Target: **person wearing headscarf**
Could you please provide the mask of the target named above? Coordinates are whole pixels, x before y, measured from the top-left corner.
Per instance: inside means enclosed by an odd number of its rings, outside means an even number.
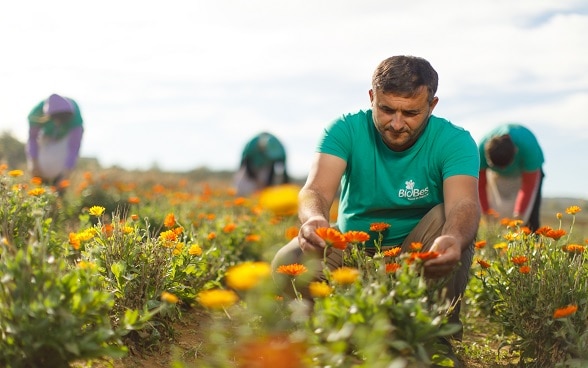
[[[68,180],[72,171],[77,164],[84,130],[82,116],[77,102],[70,98],[55,94],[53,94],[37,104],[28,115],[29,131],[26,150],[28,169],[32,176],[41,178],[44,183],[58,187],[63,180]]]

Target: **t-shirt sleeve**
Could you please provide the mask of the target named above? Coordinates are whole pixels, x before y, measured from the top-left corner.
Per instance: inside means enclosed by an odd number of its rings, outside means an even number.
[[[480,157],[478,147],[468,131],[460,130],[449,140],[441,152],[444,155],[443,164],[443,180],[456,175],[470,175],[478,179],[480,167]]]
[[[317,152],[329,154],[339,157],[346,161],[348,161],[350,153],[350,149],[352,142],[353,133],[351,123],[350,125],[344,116],[332,122],[328,127],[324,129],[323,134],[320,139],[317,146]]]

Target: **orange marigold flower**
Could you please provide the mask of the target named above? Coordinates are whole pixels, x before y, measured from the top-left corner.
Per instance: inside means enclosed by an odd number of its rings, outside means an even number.
[[[216,238],[217,236],[215,232],[210,232],[207,236],[207,240],[211,241],[212,240]]]
[[[306,272],[307,270],[306,266],[300,264],[294,263],[296,264],[281,265],[277,268],[277,272],[291,276],[298,276]]]
[[[164,220],[164,226],[168,228],[171,228],[175,226],[176,222],[175,215],[172,213],[168,213],[170,214],[167,214]]]
[[[261,240],[261,236],[257,234],[250,234],[245,237],[245,241],[250,242],[259,242]]]
[[[539,228],[534,232],[539,235],[543,235],[545,236],[548,232],[552,230],[552,228],[548,226],[543,226]]]
[[[81,245],[80,239],[78,237],[76,233],[70,232],[69,235],[69,243],[75,250],[79,250]]]
[[[327,246],[333,247],[337,249],[344,250],[347,248],[347,242],[345,236],[340,232],[336,229],[332,228],[323,227],[315,229],[316,234],[320,237],[326,242]]]
[[[355,268],[347,267],[342,267],[332,271],[331,275],[333,280],[337,283],[345,285],[354,283],[360,274],[359,270]]]
[[[237,226],[233,223],[228,223],[230,224],[225,225],[223,229],[223,232],[226,233],[230,233],[235,230]]]
[[[168,303],[173,304],[175,304],[179,302],[179,298],[175,295],[171,293],[164,291],[161,295],[161,300]]]
[[[480,259],[478,259],[477,262],[483,269],[486,269],[491,267],[491,264],[484,260]]]
[[[401,265],[397,263],[388,263],[385,265],[385,269],[386,273],[391,273],[395,272],[401,268]]]
[[[381,222],[377,222],[375,223],[371,223],[370,226],[370,231],[378,232],[382,232],[388,229],[391,225],[386,223]]]
[[[60,181],[57,186],[61,189],[63,189],[68,188],[71,184],[70,180],[64,179]]]
[[[439,253],[435,251],[428,251],[426,252],[419,252],[411,253],[410,259],[414,260],[417,259],[422,260],[420,261],[425,261],[439,257]]]
[[[523,274],[527,274],[529,273],[531,269],[530,270],[530,266],[526,265],[519,267],[519,272]]]
[[[577,305],[572,304],[570,305],[556,309],[553,314],[553,318],[556,319],[568,317],[576,312],[578,308]]]
[[[246,202],[246,198],[242,197],[238,197],[234,199],[233,204],[236,206],[243,206]]]
[[[514,256],[516,257],[512,257],[511,260],[514,264],[519,265],[521,265],[528,261],[528,258],[525,256]]]
[[[568,252],[571,253],[580,253],[584,252],[585,248],[583,245],[575,244],[570,244],[563,247],[563,250]]]
[[[410,247],[411,250],[414,251],[419,251],[423,248],[423,244],[420,242],[411,242]]]
[[[127,201],[128,201],[129,204],[138,204],[140,203],[140,199],[137,197],[129,197]]]
[[[398,256],[401,252],[401,247],[395,247],[384,251],[383,254],[386,257],[394,257]]]
[[[495,210],[491,208],[486,211],[486,214],[495,218],[498,218],[500,216],[498,212]]]
[[[293,239],[297,237],[299,232],[299,228],[296,226],[290,226],[292,227],[288,227],[285,231],[285,235],[288,240],[289,240]]]
[[[533,232],[531,230],[528,226],[524,226],[520,228],[520,230],[523,234],[528,235],[529,235]]]
[[[511,221],[513,221],[509,218],[503,218],[500,220],[500,224],[503,226],[508,226]]]
[[[103,234],[104,234],[108,237],[112,236],[112,235],[114,228],[112,224],[104,224],[101,229]]]
[[[34,176],[36,177],[31,178],[31,183],[34,185],[42,185],[43,181],[42,182],[42,178],[38,177]]]
[[[132,214],[131,216],[131,220],[136,221],[140,220],[139,219],[139,216],[136,214]]]
[[[292,341],[287,334],[280,333],[271,335],[262,335],[259,337],[250,338],[237,346],[234,352],[235,366],[245,368],[260,367],[301,368],[305,360],[307,348],[304,343],[297,341]]]
[[[368,233],[361,231],[349,231],[343,234],[345,239],[345,240],[350,243],[364,243],[370,239],[370,237]]]
[[[487,243],[487,241],[485,240],[481,240],[476,242],[475,243],[475,248],[477,249],[481,249],[485,247]]]
[[[312,297],[325,297],[331,294],[333,290],[333,288],[327,284],[328,283],[315,281],[309,284],[309,291]]]
[[[574,205],[569,207],[565,210],[567,214],[574,215],[582,210],[581,209],[579,206]]]
[[[559,229],[555,230],[550,230],[544,235],[547,237],[551,238],[555,240],[558,240],[566,234],[566,231],[562,229]]]
[[[507,227],[511,227],[512,228],[517,227],[523,223],[523,221],[518,219],[513,219],[515,220],[510,220],[507,225]]]

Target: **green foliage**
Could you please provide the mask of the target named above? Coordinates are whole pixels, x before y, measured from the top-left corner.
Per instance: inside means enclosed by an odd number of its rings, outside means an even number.
[[[70,268],[64,260],[47,253],[42,243],[35,243],[15,250],[7,245],[3,245],[0,266],[2,278],[0,285],[0,331],[2,338],[0,345],[0,365],[6,367],[67,367],[73,360],[96,358],[105,356],[118,357],[122,356],[126,350],[120,342],[120,336],[110,325],[109,314],[113,301],[109,293],[102,291],[94,276],[86,270]]]
[[[560,229],[558,233],[549,228],[540,229],[537,234],[529,234],[519,227],[511,225],[502,236],[503,242],[486,246],[480,253],[490,267],[481,270],[476,274],[484,289],[485,298],[478,301],[483,303],[482,310],[489,312],[489,318],[501,324],[506,334],[512,334],[516,337],[509,348],[521,355],[521,365],[532,367],[552,367],[563,362],[579,361],[588,362],[588,355],[585,348],[588,336],[588,266],[584,246],[576,244],[569,249],[570,232],[560,238],[565,231]],[[578,311],[573,310],[568,316],[557,317],[556,311],[571,306]]]

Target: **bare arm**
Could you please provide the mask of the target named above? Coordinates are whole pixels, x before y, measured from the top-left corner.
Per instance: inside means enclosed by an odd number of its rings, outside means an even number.
[[[451,272],[461,259],[462,251],[471,246],[476,236],[479,224],[481,213],[478,192],[478,180],[474,177],[463,175],[459,175],[448,178],[444,182],[444,203],[446,220],[441,236],[436,239],[431,249],[439,252],[440,256],[427,262],[426,264],[427,272],[430,276],[442,276]]]
[[[306,182],[299,194],[299,218],[302,223],[298,237],[301,249],[304,251],[322,251],[325,246],[324,242],[315,232],[318,227],[330,227],[329,218],[329,211],[339,187],[340,180],[346,167],[346,162],[341,158],[328,154],[316,153]]]

